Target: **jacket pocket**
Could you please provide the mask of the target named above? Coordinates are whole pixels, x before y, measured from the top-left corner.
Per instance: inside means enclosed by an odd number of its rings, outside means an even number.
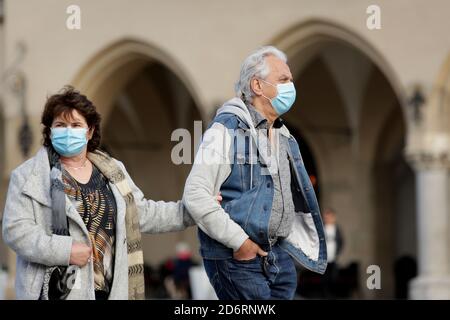
[[[250,264],[258,262],[259,263],[260,261],[260,257],[261,256],[257,255],[253,258],[248,260],[238,260],[233,257],[232,259],[231,257],[231,261],[238,264]]]
[[[26,274],[24,275],[28,280],[29,278],[29,285],[30,285],[29,289],[32,294],[35,295],[37,294],[39,296],[41,292],[43,283],[43,279],[45,271],[46,266],[39,264],[31,262],[28,262],[26,270]]]

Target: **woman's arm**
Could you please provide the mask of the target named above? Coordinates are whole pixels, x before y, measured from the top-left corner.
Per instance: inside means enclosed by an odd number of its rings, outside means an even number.
[[[3,223],[2,232],[5,243],[9,246],[19,255],[28,261],[49,266],[53,266],[60,265],[65,266],[69,265],[72,245],[72,239],[70,236],[48,235],[42,226],[37,224],[35,220],[32,199],[22,193],[21,185],[22,187],[26,178],[17,171],[13,171],[10,179],[3,218]]]
[[[183,205],[181,201],[174,202],[170,202],[147,200],[142,192],[135,184],[129,175],[124,166],[120,161],[117,161],[125,175],[134,197],[138,211],[140,222],[140,226],[141,232],[154,234],[155,233],[160,233],[183,230],[188,227],[196,224]]]

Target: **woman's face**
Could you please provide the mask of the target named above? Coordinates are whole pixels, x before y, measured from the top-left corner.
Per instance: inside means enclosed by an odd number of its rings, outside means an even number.
[[[87,140],[90,140],[92,137],[93,129],[89,128],[85,118],[78,111],[74,109],[71,114],[60,114],[59,116],[55,117],[52,124],[52,128],[63,128],[70,127],[74,129],[80,128],[84,128],[88,129],[87,134]]]
[[[53,147],[57,153],[59,153],[61,157],[70,158],[75,157],[86,153],[88,142],[92,137],[93,133],[93,128],[90,129],[84,116],[76,110],[72,110],[71,113],[64,113],[58,116],[53,120],[51,128],[51,138]]]

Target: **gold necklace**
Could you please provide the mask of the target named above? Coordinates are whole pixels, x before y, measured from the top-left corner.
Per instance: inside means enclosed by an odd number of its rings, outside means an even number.
[[[67,167],[75,170],[79,170],[85,168],[87,163],[87,160],[89,159],[86,158],[82,166],[78,167],[76,167],[65,165]]]

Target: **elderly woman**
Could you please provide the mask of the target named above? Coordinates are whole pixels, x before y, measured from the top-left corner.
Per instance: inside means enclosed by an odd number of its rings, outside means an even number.
[[[133,182],[122,163],[99,150],[100,140],[100,117],[91,101],[71,87],[66,87],[62,92],[49,98],[42,115],[43,133],[43,146],[34,157],[12,171],[3,219],[3,236],[5,241],[17,254],[16,293],[18,299],[144,299],[143,257],[140,232],[157,233],[181,230],[194,223],[180,202],[157,202],[145,199],[143,194]]]

